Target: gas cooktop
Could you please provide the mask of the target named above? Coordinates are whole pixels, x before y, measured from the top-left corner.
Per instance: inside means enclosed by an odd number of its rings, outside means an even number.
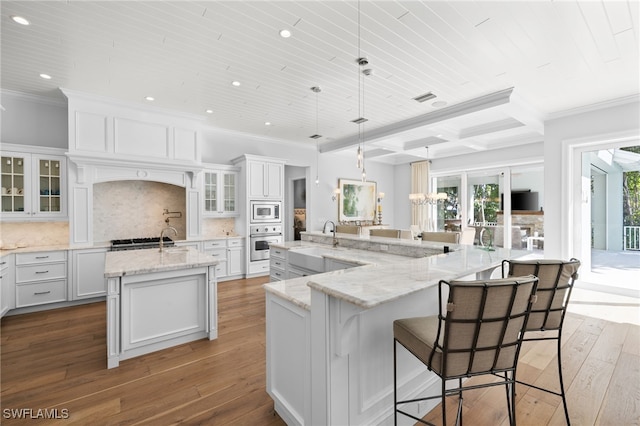
[[[123,239],[111,240],[111,251],[128,250],[142,249],[155,248],[159,248],[160,241],[160,237],[147,237],[143,238]],[[163,240],[163,244],[165,247],[174,246],[175,242],[169,237],[164,236]]]

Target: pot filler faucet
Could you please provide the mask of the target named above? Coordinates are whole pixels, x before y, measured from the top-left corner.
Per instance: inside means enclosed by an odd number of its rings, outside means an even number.
[[[159,245],[159,251],[162,252],[163,250],[163,240],[165,232],[165,231],[169,230],[173,231],[174,235],[177,236],[178,234],[177,230],[174,227],[168,226],[161,231]]]
[[[326,221],[323,227],[323,233],[326,233],[326,229],[328,224],[330,224],[332,225],[333,235],[333,247],[335,247],[338,245],[338,241],[336,237],[336,226],[334,222],[332,221]]]

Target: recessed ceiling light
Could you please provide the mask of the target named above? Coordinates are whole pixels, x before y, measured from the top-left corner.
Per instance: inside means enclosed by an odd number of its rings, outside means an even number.
[[[148,101],[154,101],[155,99],[154,97],[150,96],[146,96],[144,99]]]
[[[271,126],[271,122],[268,122],[268,121],[264,123],[266,126]]]
[[[49,75],[44,73],[42,73],[38,75],[40,76],[40,77],[44,79],[49,80],[53,78]]]
[[[285,29],[281,29],[283,30],[280,30],[279,35],[283,38],[287,38],[291,37],[292,34],[290,30]]]
[[[447,105],[447,102],[445,101],[436,101],[432,103],[432,106],[435,107],[440,108],[438,107],[443,107]]]
[[[30,23],[26,18],[19,16],[11,16],[11,19],[15,22],[19,24],[27,26],[28,25],[30,25]]]
[[[238,81],[234,81],[231,83],[232,85],[237,87],[241,85],[242,84]]]
[[[211,109],[207,109],[205,112],[209,114],[212,114],[213,112],[213,110]]]

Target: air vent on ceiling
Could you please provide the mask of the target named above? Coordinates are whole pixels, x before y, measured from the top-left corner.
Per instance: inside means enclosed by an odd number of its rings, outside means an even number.
[[[413,99],[421,103],[426,101],[432,99],[436,98],[436,95],[431,92],[429,92],[422,95],[418,96],[414,98]]]
[[[368,121],[368,119],[361,117],[350,121],[356,124],[361,124],[367,121]]]
[[[309,137],[313,139],[318,139],[322,137],[322,135],[316,134],[312,135]]]

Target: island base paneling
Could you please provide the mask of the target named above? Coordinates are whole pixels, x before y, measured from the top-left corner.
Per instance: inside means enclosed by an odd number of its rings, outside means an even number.
[[[108,278],[107,313],[107,368],[119,367],[119,361],[203,338],[217,339],[217,283],[215,279],[215,266],[205,267]]]

